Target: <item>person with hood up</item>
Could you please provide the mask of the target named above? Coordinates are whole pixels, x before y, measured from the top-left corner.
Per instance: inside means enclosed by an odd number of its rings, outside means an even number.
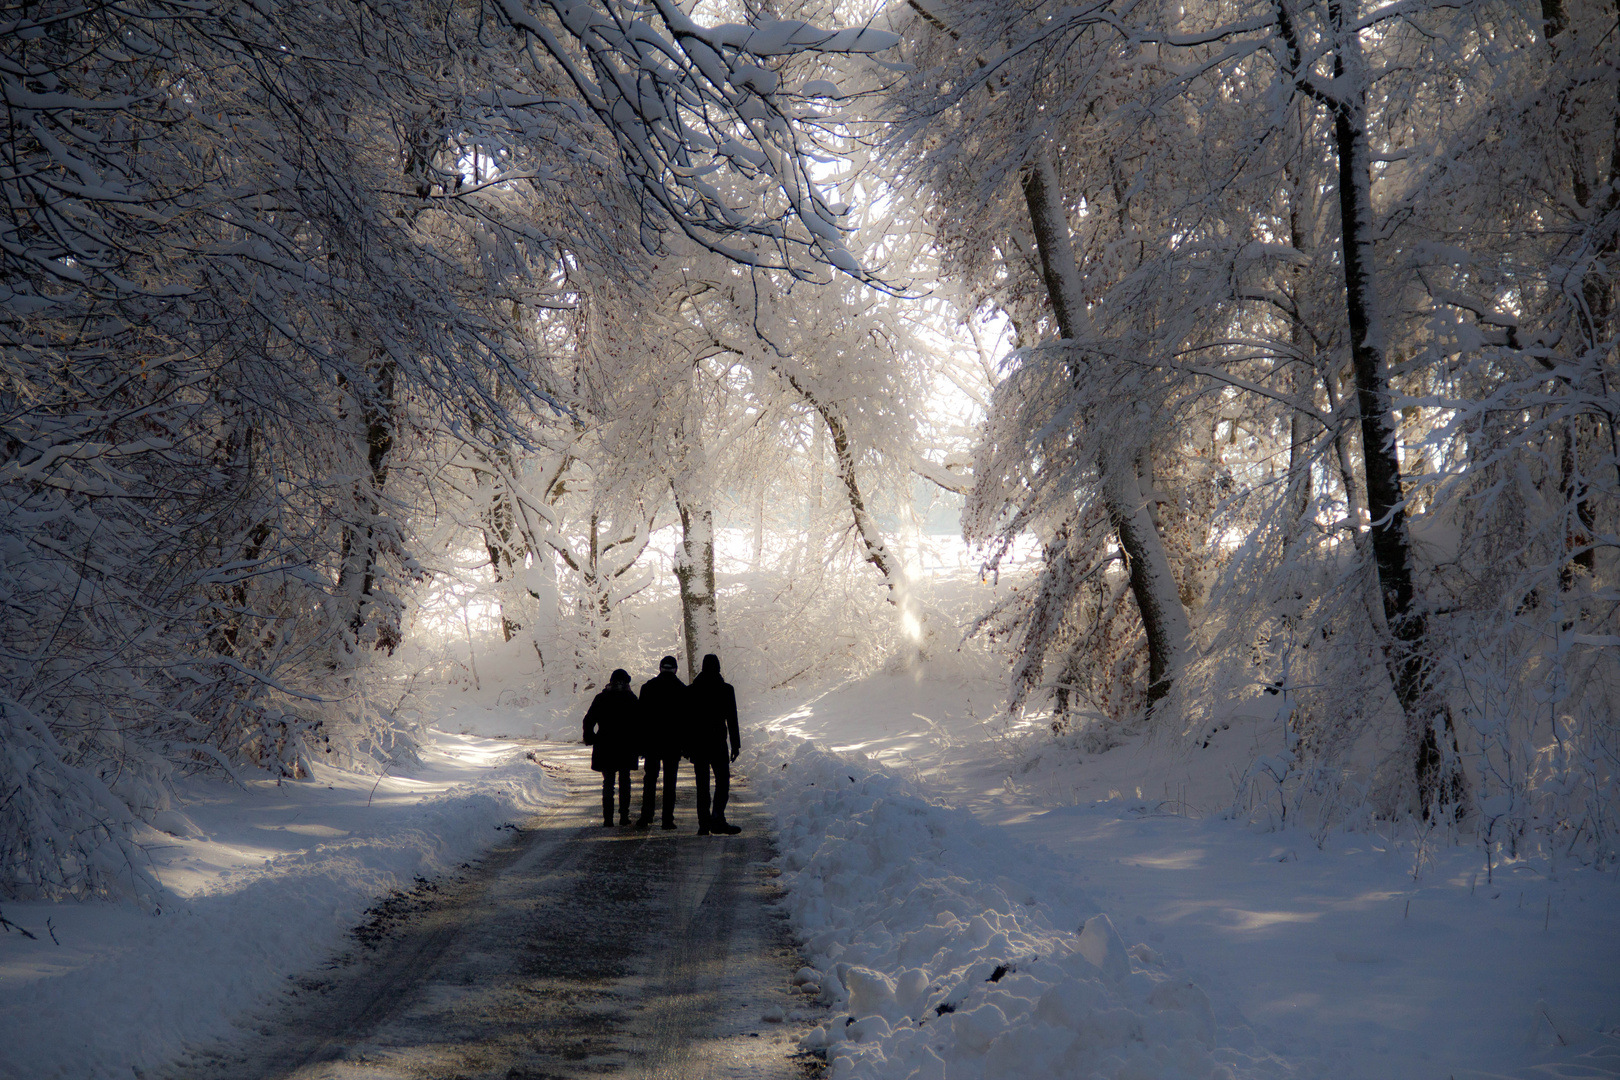
[[[672,656],[664,656],[660,662],[658,676],[642,685],[640,692],[643,730],[641,749],[645,756],[642,810],[636,828],[648,828],[651,824],[660,769],[664,778],[662,817],[662,829],[675,829],[676,773],[689,723],[689,688],[677,677],[678,661]]]
[[[584,742],[592,747],[591,768],[602,774],[603,825],[611,827],[614,823],[614,788],[616,779],[619,792],[620,826],[629,826],[631,782],[630,773],[639,763],[638,742],[641,706],[631,687],[631,676],[621,668],[611,673],[607,689],[596,695],[584,718]]]
[[[698,835],[741,833],[741,829],[727,822],[724,812],[729,799],[730,763],[735,761],[740,751],[739,722],[734,688],[722,679],[718,657],[712,653],[703,657],[701,672],[693,679],[688,690],[691,725],[687,752],[694,766],[697,795]],[[709,783],[711,770],[714,778],[713,804],[711,809]]]

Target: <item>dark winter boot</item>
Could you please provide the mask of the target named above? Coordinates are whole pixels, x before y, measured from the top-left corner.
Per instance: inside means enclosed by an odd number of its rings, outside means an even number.
[[[711,823],[711,829],[714,834],[733,835],[739,834],[742,830],[737,826],[731,824],[728,822],[722,821],[718,823]]]

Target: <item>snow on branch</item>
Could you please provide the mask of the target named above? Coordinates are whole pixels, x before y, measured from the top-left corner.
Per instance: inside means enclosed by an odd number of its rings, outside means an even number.
[[[917,454],[912,460],[911,467],[915,474],[942,489],[956,494],[967,495],[973,491],[974,484],[971,474],[962,475],[952,471],[950,466],[934,462]]]
[[[525,0],[498,0],[505,19],[537,43],[560,66],[619,147],[626,171],[677,228],[699,245],[742,264],[811,276],[825,264],[864,281],[879,284],[848,249],[847,206],[826,194],[810,171],[812,148],[804,132],[805,120],[826,118],[795,113],[794,104],[802,98],[832,99],[835,86],[815,79],[795,95],[781,83],[785,60],[798,56],[877,53],[895,46],[897,35],[867,27],[828,30],[797,20],[759,20],[751,24],[700,25],[667,0],[655,4],[656,17],[644,7],[608,0],[593,3],[547,0],[543,7],[556,21],[555,27]]]

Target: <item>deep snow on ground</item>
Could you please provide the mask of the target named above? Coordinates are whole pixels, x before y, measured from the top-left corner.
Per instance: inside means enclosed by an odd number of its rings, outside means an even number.
[[[3,915],[36,935],[0,934],[0,1076],[8,1080],[126,1080],[177,1055],[185,1042],[226,1034],[233,1019],[284,990],[288,978],[325,961],[344,947],[345,937],[376,898],[422,878],[451,872],[493,844],[505,823],[537,812],[562,797],[563,786],[513,743],[436,732],[417,764],[391,766],[382,777],[319,767],[313,779],[298,782],[250,781],[245,790],[220,780],[183,781],[176,810],[160,821],[179,836],[153,830],[142,839],[156,875],[173,894],[154,913],[126,903],[7,903]]]
[[[1482,851],[1416,836],[1411,830],[1329,834],[1320,849],[1308,830],[1230,818],[1234,773],[1282,740],[1273,723],[1237,720],[1205,749],[1138,741],[1094,756],[1055,746],[1036,724],[1014,730],[992,717],[998,689],[988,670],[969,676],[941,673],[948,665],[862,679],[802,703],[779,697],[753,709],[782,776],[801,738],[846,755],[847,771],[883,799],[928,799],[969,810],[991,838],[937,857],[910,879],[897,866],[911,857],[902,845],[872,873],[895,875],[895,903],[940,874],[984,882],[1004,876],[1039,893],[1053,929],[1075,931],[1091,903],[1110,916],[1125,945],[1146,944],[1161,964],[1134,963],[1139,973],[1190,979],[1209,994],[1222,1036],[1244,1046],[1243,1031],[1303,1077],[1368,1080],[1620,1075],[1620,881],[1577,865],[1498,863],[1487,885]],[[969,1054],[946,1075],[1021,1075],[1023,1057],[1000,1065]],[[851,1075],[906,1078],[915,1063],[876,1066],[877,1048],[849,1061]],[[781,804],[774,804],[788,829],[786,860],[806,858],[790,831],[810,811]],[[1041,931],[1008,951],[1074,948],[1072,938]],[[1153,1013],[1123,983],[1100,1005]],[[892,978],[916,961],[878,951],[875,968]],[[867,799],[850,803],[871,828],[886,815]],[[814,948],[830,917],[801,911]],[[1031,1023],[1017,1044],[1025,1049],[1056,1037]],[[884,927],[891,936],[925,925],[909,914],[912,924]],[[1143,1076],[1178,1076],[1166,1066],[1144,1067]],[[883,841],[862,834],[860,842],[884,851]],[[828,849],[820,857],[831,867],[840,857]]]
[[[832,1080],[1044,1080],[1059,1077],[1087,1080],[1256,1080],[1290,1075],[1289,1067],[1257,1042],[1250,1028],[1154,949],[1121,935],[1107,914],[1060,872],[1067,858],[1011,840],[1005,830],[922,798],[918,786],[857,756],[832,753],[793,735],[768,733],[747,753],[757,787],[766,792],[780,832],[782,878],[792,921],[809,963],[798,978],[833,1013],[804,1039],[805,1047],[826,1053]]]

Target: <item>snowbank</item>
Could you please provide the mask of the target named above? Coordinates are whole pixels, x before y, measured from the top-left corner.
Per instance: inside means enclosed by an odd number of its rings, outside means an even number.
[[[829,753],[796,736],[758,731],[746,765],[755,787],[766,799],[780,834],[782,876],[793,926],[812,965],[798,974],[807,995],[832,1006],[832,1016],[805,1036],[805,1047],[826,1052],[832,1080],[960,1080],[1070,1077],[1079,1080],[1177,1080],[1288,1076],[1292,1070],[1259,1046],[1245,1027],[1219,1026],[1209,996],[1144,943],[1128,947],[1107,913],[1044,871],[1052,852],[1024,847],[967,812],[930,804],[905,781],[860,756]]]
[[[13,932],[0,940],[0,1076],[47,1080],[124,1080],[176,1057],[187,1043],[227,1034],[234,1018],[274,999],[291,977],[331,957],[376,898],[422,877],[443,874],[476,857],[502,835],[501,827],[562,798],[563,784],[510,744],[441,734],[409,775],[382,778],[321,768],[312,780],[295,784],[253,783],[247,791],[195,780],[183,793],[189,805],[163,823],[176,835],[154,833],[148,838],[154,871],[175,896],[153,916],[126,904],[7,904],[4,915],[37,935],[33,942]]]
[[[1054,740],[1038,718],[1013,726],[995,718],[1005,669],[972,670],[949,653],[922,673],[885,672],[810,697],[785,695],[744,709],[761,720],[744,740],[792,736],[770,747],[777,772],[803,738],[837,752],[861,752],[910,785],[897,790],[969,810],[1018,869],[997,872],[1036,890],[1058,928],[1073,930],[1096,904],[1107,910],[1127,942],[1146,940],[1172,971],[1193,977],[1213,1001],[1218,1044],[1246,1047],[1244,1028],[1299,1076],[1332,1080],[1442,1080],[1446,1077],[1620,1077],[1620,881],[1614,872],[1569,861],[1497,860],[1489,875],[1479,847],[1455,846],[1404,821],[1323,836],[1310,816],[1284,828],[1258,804],[1254,821],[1230,817],[1238,778],[1252,762],[1284,747],[1284,731],[1275,720],[1237,717],[1194,746],[1138,737],[1106,750],[1084,750],[1085,740]],[[993,882],[995,874],[973,873],[971,853],[946,867],[959,878]],[[844,774],[866,779],[874,767],[864,758]],[[779,808],[803,821],[807,809]]]

